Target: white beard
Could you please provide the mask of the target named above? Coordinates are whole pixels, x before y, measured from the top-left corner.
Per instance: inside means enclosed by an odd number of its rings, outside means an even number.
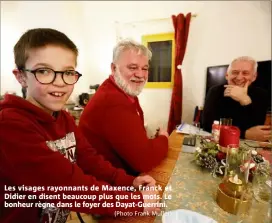
[[[143,84],[139,86],[138,86],[134,91],[131,87],[129,83],[127,83],[127,81],[122,77],[120,72],[118,68],[117,67],[116,74],[114,76],[115,81],[118,86],[126,93],[129,95],[134,97],[139,95],[142,91],[146,83],[146,82],[147,81],[143,82]]]

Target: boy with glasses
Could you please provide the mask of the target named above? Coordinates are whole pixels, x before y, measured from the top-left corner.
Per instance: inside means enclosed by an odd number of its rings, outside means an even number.
[[[25,222],[29,223],[44,222],[65,222],[70,211],[82,212],[103,215],[114,215],[115,211],[137,212],[146,211],[159,211],[158,207],[148,207],[144,208],[136,205],[142,203],[156,203],[158,199],[143,199],[143,195],[156,195],[156,192],[148,191],[135,192],[133,187],[124,191],[102,191],[103,185],[126,186],[133,186],[137,189],[140,185],[145,184],[151,186],[155,185],[155,180],[151,176],[134,177],[127,175],[120,169],[116,169],[95,152],[78,130],[71,116],[61,109],[73,91],[74,85],[82,75],[75,70],[78,53],[77,47],[64,33],[51,29],[32,29],[23,34],[13,49],[17,68],[13,70],[14,75],[23,88],[27,88],[26,100],[12,95],[6,95],[4,99],[0,104],[0,193],[0,222]],[[116,203],[116,195],[127,195],[128,199],[119,200],[120,206],[101,206],[106,203]],[[21,196],[21,200],[11,200],[3,195]],[[76,195],[81,198],[92,194],[89,199],[72,198]],[[13,207],[6,207],[11,203],[18,203]],[[53,206],[46,207],[46,203],[53,203]],[[28,204],[28,208],[24,208],[22,203]],[[89,208],[92,203],[98,204]],[[30,200],[29,194],[35,200]],[[69,202],[68,207],[62,207]],[[67,190],[61,191],[67,186]],[[75,200],[79,205],[75,206]],[[87,207],[84,203],[90,203]]]

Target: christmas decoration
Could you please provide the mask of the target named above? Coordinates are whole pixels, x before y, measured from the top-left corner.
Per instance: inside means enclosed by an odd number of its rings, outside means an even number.
[[[215,178],[218,174],[219,175],[223,176],[225,171],[226,163],[226,153],[223,152],[219,150],[219,144],[211,138],[209,137],[200,137],[200,147],[197,147],[195,153],[195,164],[211,172],[211,173]],[[262,164],[267,166],[269,166],[269,162],[265,160],[265,158],[254,149],[248,146],[244,145],[240,145],[239,150],[246,151],[251,150],[251,154],[252,160],[249,162],[242,164],[245,166],[240,166],[241,170],[245,168],[249,165],[250,170],[250,174],[251,176],[254,172],[256,168],[257,164],[263,163]]]
[[[264,162],[264,160],[262,156],[263,155],[258,154],[256,155],[254,155],[252,156],[255,163],[258,163],[256,164]]]

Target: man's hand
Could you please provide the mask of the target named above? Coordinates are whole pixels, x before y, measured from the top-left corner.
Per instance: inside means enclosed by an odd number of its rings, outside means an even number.
[[[144,207],[144,212],[152,213],[156,212],[158,215],[161,211],[161,207],[160,209],[159,204],[160,196],[158,191],[141,191],[142,194],[144,199],[144,203],[146,204],[150,204],[151,207]]]
[[[271,139],[271,126],[267,126],[263,125],[265,126],[256,126],[252,127],[247,130],[246,130],[245,134],[245,138],[251,140],[259,141],[263,141],[263,142],[268,140]]]
[[[133,186],[137,189],[138,189],[140,185],[147,186],[155,186],[156,182],[155,179],[148,175],[143,175],[145,176],[139,176],[135,178],[133,182]]]
[[[233,85],[224,85],[225,89],[224,94],[225,97],[230,97],[234,100],[239,102],[242,105],[247,105],[251,103],[251,100],[247,93],[248,93],[248,87],[250,82],[248,81],[247,81],[244,87],[237,86]]]
[[[158,136],[163,135],[167,137],[168,139],[169,135],[167,131],[161,128],[159,128],[158,132]]]

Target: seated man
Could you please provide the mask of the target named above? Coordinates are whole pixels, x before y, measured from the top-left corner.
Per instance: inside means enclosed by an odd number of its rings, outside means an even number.
[[[221,85],[212,87],[207,94],[203,112],[203,127],[206,131],[210,131],[214,120],[218,120],[221,118],[232,118],[232,124],[240,128],[241,134],[241,138],[260,141],[267,141],[271,136],[271,126],[264,126],[266,114],[269,106],[269,102],[268,95],[265,90],[250,85],[256,80],[257,74],[257,62],[253,59],[249,57],[240,57],[233,60],[229,66],[226,74],[226,78],[228,83],[227,85]]]
[[[122,168],[132,175],[137,175],[141,172],[145,172],[150,170],[161,162],[166,157],[168,149],[168,133],[164,130],[160,129],[154,139],[148,139],[144,125],[144,118],[142,110],[137,97],[141,92],[148,78],[148,63],[151,58],[151,52],[144,46],[129,40],[125,40],[118,43],[113,52],[113,61],[111,65],[112,74],[101,85],[84,110],[80,118],[79,127],[85,136],[93,146],[95,148],[99,148],[98,153],[100,153],[116,167]]]

